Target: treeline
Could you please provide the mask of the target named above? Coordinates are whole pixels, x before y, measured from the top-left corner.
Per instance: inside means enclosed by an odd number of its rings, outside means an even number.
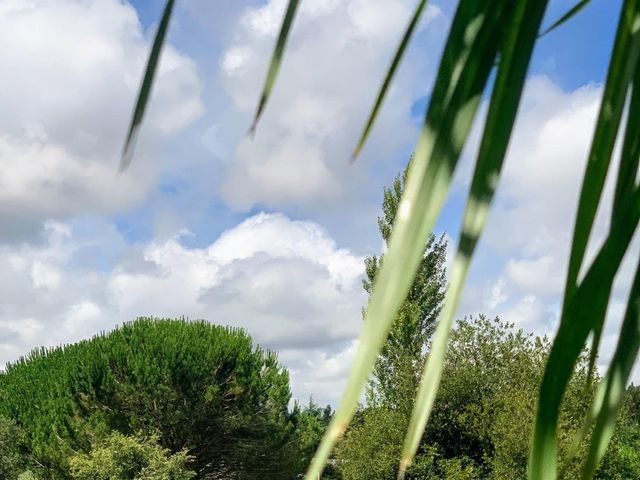
[[[113,331],[73,345],[37,350],[6,367],[0,374],[0,480],[89,480],[290,479],[301,478],[332,416],[331,406],[290,404],[289,376],[273,353],[254,346],[247,332],[197,321],[140,318]],[[537,394],[549,348],[548,339],[531,336],[502,321],[480,316],[459,321],[453,332],[434,409],[415,460],[408,473],[408,479],[489,480],[516,480],[525,479]],[[364,400],[323,474],[324,479],[363,480],[394,480],[417,386],[446,290],[446,242],[444,237],[429,237],[417,275],[378,358]],[[562,405],[559,445],[561,478],[577,479],[586,444],[573,444],[600,378],[588,374],[586,351],[576,367]],[[613,437],[596,477],[600,479],[617,480],[640,479],[640,387],[629,386]],[[383,214],[378,221],[383,240],[388,241],[405,180],[400,175],[384,193]],[[364,289],[371,293],[383,257],[367,257]]]

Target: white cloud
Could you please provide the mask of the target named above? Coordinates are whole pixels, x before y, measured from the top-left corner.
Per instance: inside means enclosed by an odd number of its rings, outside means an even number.
[[[462,300],[465,308],[477,303],[477,291],[481,285],[488,294],[485,302],[490,314],[496,314],[524,329],[539,334],[553,335],[556,329],[566,274],[575,213],[584,170],[603,89],[598,85],[587,85],[572,91],[563,91],[548,78],[537,76],[528,81],[521,110],[507,157],[505,169],[478,257],[487,256],[494,259],[490,270],[483,273],[476,285],[470,285],[469,298]],[[612,303],[608,313],[600,360],[601,367],[606,366],[611,356],[640,249],[640,239],[636,237],[615,281]],[[586,260],[592,259],[607,233],[615,174],[607,179],[602,205],[598,211]]]
[[[538,298],[533,295],[528,294],[523,296],[516,304],[505,310],[500,315],[503,320],[514,324],[517,329],[522,329],[527,332],[532,332],[538,335],[542,335],[549,334],[554,316],[558,312],[551,312]]]
[[[164,51],[157,82],[132,176],[117,177],[115,173],[120,149],[149,46],[133,7],[116,0],[94,0],[88,1],[4,0],[0,7],[0,103],[3,107],[0,113],[0,219],[3,237],[20,236],[32,232],[47,218],[66,218],[85,213],[111,212],[141,201],[157,174],[162,156],[149,146],[193,121],[204,110],[199,96],[201,88],[194,62],[170,46]]]
[[[344,249],[339,248],[324,229],[312,222],[294,221],[283,215],[261,213],[224,232],[214,243],[202,248],[187,248],[177,238],[146,244],[143,248],[129,247],[116,266],[105,271],[78,265],[84,242],[66,225],[54,222],[47,225],[45,243],[39,246],[0,247],[0,262],[0,362],[8,361],[38,345],[52,345],[84,338],[141,315],[203,318],[213,323],[245,327],[257,343],[276,350],[291,369],[295,395],[303,400],[313,393],[321,401],[335,401],[340,393],[335,387],[344,376],[353,341],[361,326],[361,310],[366,298],[360,282],[363,271],[363,259]],[[317,395],[311,388],[319,382],[325,385]]]
[[[508,261],[505,269],[507,277],[513,286],[517,287],[526,292],[534,292],[546,295],[558,295],[562,293],[564,279],[562,275],[563,273],[557,266],[556,260],[550,255],[545,255],[531,259],[515,259],[513,258]]]
[[[245,209],[257,204],[279,207],[296,203],[313,208],[326,208],[326,202],[347,198],[368,180],[360,165],[349,168],[348,159],[391,55],[410,16],[413,4],[407,1],[384,0],[366,1],[359,0],[337,1],[310,0],[302,2],[272,98],[255,138],[241,142],[228,169],[221,191],[224,198],[235,207]],[[233,109],[249,117],[253,111],[286,3],[281,0],[272,0],[261,6],[248,8],[241,18],[232,42],[223,55],[220,64],[222,82],[233,103]],[[407,60],[379,119],[379,131],[394,132],[383,137],[373,136],[363,162],[380,162],[396,148],[409,140],[414,132],[410,112],[415,96],[415,76],[407,75],[408,69],[420,70],[420,66]],[[437,6],[429,5],[425,24],[442,14]]]

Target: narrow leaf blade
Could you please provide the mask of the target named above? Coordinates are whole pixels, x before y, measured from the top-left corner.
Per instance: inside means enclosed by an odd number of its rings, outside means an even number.
[[[299,0],[289,0],[289,1],[272,56],[259,101],[252,124],[249,130],[250,135],[254,134],[258,123],[269,99],[279,71],[290,31],[292,25],[299,5]]]
[[[519,104],[533,48],[546,6],[547,1],[534,0],[520,2],[508,20],[508,28],[502,41],[502,55],[495,83],[464,215],[462,228],[446,298],[429,356],[426,362],[404,445],[399,474],[402,479],[413,459],[420,443],[436,396],[444,362],[451,327],[474,251],[485,225],[501,171]]]
[[[160,57],[165,40],[173,10],[175,0],[167,0],[152,46],[139,92],[124,146],[119,169],[120,173],[124,172],[130,164],[133,157],[136,142],[138,134],[149,100]]]
[[[617,414],[640,347],[640,264],[639,262],[631,289],[616,349],[607,373],[598,388],[598,402],[594,404],[591,415],[596,419],[587,456],[582,473],[583,480],[593,478],[613,433]]]
[[[540,33],[539,37],[542,37],[554,30],[563,24],[570,19],[584,8],[592,0],[580,0],[570,9],[551,25],[541,33]]]
[[[621,214],[620,222],[615,223],[580,285],[575,289],[560,320],[560,325],[549,354],[540,389],[529,468],[529,480],[541,480],[556,479],[557,455],[556,435],[561,402],[574,367],[587,339],[595,324],[603,321],[611,293],[613,281],[637,227],[640,216],[640,191],[636,191]]]
[[[627,90],[636,67],[640,52],[640,35],[634,31],[634,25],[640,22],[640,2],[636,0],[626,0],[623,7],[613,49],[603,96],[581,189],[575,224],[565,289],[565,299],[563,307],[570,298],[577,283],[587,245],[608,171],[627,95]]]
[[[353,152],[351,158],[353,163],[360,153],[367,139],[384,99],[409,42],[427,4],[427,0],[420,0],[417,5],[412,17],[403,36],[384,79],[374,105],[369,115],[363,131]]]
[[[462,0],[459,5],[452,25],[434,87],[428,111],[408,174],[407,180],[385,258],[375,282],[358,346],[340,403],[306,475],[306,480],[315,480],[320,475],[334,445],[348,426],[379,351],[400,305],[405,298],[423,252],[424,246],[446,197],[451,178],[477,109],[496,53],[482,46],[498,31],[499,13],[504,6],[505,1],[494,2],[497,7],[473,0]]]

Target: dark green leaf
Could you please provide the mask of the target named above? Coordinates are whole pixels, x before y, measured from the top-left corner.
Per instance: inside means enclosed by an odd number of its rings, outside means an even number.
[[[540,32],[539,38],[549,33],[570,19],[586,6],[591,0],[581,0],[570,9],[557,20],[550,26],[541,33]]]
[[[259,120],[267,103],[274,85],[281,64],[289,33],[299,4],[299,0],[289,0],[288,4],[278,37],[271,59],[269,67],[259,102],[252,124],[249,131],[250,136],[254,134]]]
[[[556,433],[561,402],[574,366],[594,325],[604,319],[615,275],[633,236],[640,218],[640,190],[636,190],[625,206],[621,213],[620,221],[613,225],[609,234],[580,285],[576,288],[562,316],[557,334],[551,348],[540,390],[531,457],[529,465],[529,479],[534,480],[556,479]]]
[[[119,170],[121,173],[125,171],[132,159],[135,147],[137,137],[149,99],[160,56],[165,39],[173,9],[176,0],[167,0],[148,60],[143,79],[138,95],[131,122],[127,135],[121,159]]]
[[[615,351],[606,375],[598,388],[590,416],[595,418],[595,423],[587,456],[583,471],[583,480],[587,480],[593,478],[613,433],[616,417],[640,347],[640,263],[638,265],[628,301],[626,311]]]
[[[538,29],[546,7],[546,0],[521,1],[503,22],[508,26],[501,41],[501,58],[470,190],[464,215],[462,228],[445,303],[429,356],[425,365],[406,439],[400,467],[400,478],[412,461],[418,448],[436,396],[443,366],[449,334],[475,247],[484,227],[499,178],[519,104]]]

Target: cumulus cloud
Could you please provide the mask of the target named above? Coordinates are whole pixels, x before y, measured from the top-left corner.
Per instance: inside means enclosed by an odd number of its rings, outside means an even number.
[[[477,255],[492,258],[491,267],[470,289],[470,297],[463,302],[465,309],[478,304],[477,292],[480,284],[484,286],[487,313],[496,314],[524,329],[539,334],[554,335],[568,264],[568,258],[578,197],[602,92],[602,86],[590,84],[572,91],[564,91],[545,76],[534,76],[528,80],[522,105],[508,154],[504,173],[488,223],[485,236]],[[635,267],[640,249],[640,239],[636,237],[615,281],[612,303],[608,313],[600,361],[601,368],[606,366],[611,357]],[[610,176],[605,186],[603,203],[598,211],[586,258],[593,258],[607,233],[611,208],[611,197],[615,176]]]
[[[5,362],[39,344],[50,345],[86,337],[141,315],[203,318],[214,323],[246,328],[255,341],[268,348],[276,349],[290,368],[296,396],[304,399],[313,393],[318,400],[335,401],[339,393],[337,389],[353,349],[353,341],[361,325],[361,309],[366,299],[360,281],[363,271],[363,259],[337,246],[325,230],[315,223],[292,220],[281,214],[260,213],[224,232],[217,240],[203,248],[186,248],[177,237],[160,243],[151,242],[142,248],[128,247],[115,267],[105,270],[78,266],[77,258],[84,244],[67,224],[47,223],[45,245],[14,248],[6,246],[0,250],[0,265],[4,273],[0,278],[0,362]],[[313,388],[320,384],[325,385],[317,396]]]
[[[115,172],[125,130],[148,51],[149,45],[133,7],[117,0],[95,0],[87,1],[5,0],[0,6],[0,80],[0,204],[1,239],[20,237],[33,232],[47,218],[65,219],[78,214],[112,212],[140,201],[157,175],[161,157],[157,149],[149,148],[165,136],[182,128],[199,116],[203,110],[200,95],[201,86],[194,62],[169,45],[164,52],[139,154],[134,166],[135,177],[116,177]]]
[[[348,159],[380,81],[388,65],[390,55],[410,16],[413,3],[406,1],[385,0],[365,1],[361,0],[333,1],[310,0],[302,3],[273,96],[255,137],[240,143],[228,168],[222,191],[223,197],[235,207],[244,209],[256,204],[278,207],[294,202],[317,208],[319,203],[347,197],[350,191],[365,175],[360,167],[348,168]],[[240,20],[232,41],[220,59],[220,74],[225,89],[232,99],[233,109],[248,116],[252,113],[286,2],[282,0],[270,0],[265,4],[247,9]],[[415,76],[401,74],[379,121],[380,129],[394,134],[372,138],[371,148],[367,150],[367,162],[379,161],[410,138],[414,130],[410,114],[411,106],[415,98]],[[442,14],[437,6],[430,5],[425,16],[425,25]],[[418,71],[419,64],[407,63],[406,67]]]

